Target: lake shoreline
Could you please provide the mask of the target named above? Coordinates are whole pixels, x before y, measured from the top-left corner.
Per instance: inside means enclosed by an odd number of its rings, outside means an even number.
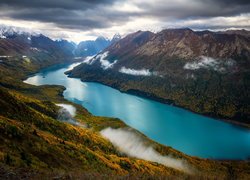
[[[214,140],[212,139],[218,139],[215,137],[220,137],[222,132],[217,128],[213,136],[208,136],[208,138],[196,138],[198,134],[200,134],[197,128],[204,128],[202,121],[198,121],[199,117],[200,118],[204,119],[204,123],[211,127],[208,133],[213,131],[212,124],[217,125],[213,127],[220,127],[234,130],[236,134],[241,131],[248,131],[240,127],[234,127],[227,123],[223,125],[222,121],[214,119],[209,120],[209,117],[201,116],[197,113],[192,113],[184,108],[169,105],[165,106],[166,104],[159,101],[155,101],[155,99],[146,97],[147,95],[132,91],[121,91],[114,88],[112,86],[108,86],[102,83],[96,83],[92,81],[85,82],[78,78],[71,78],[65,75],[67,70],[71,69],[77,63],[71,63],[73,64],[68,64],[64,67],[54,68],[49,68],[43,72],[40,72],[35,75],[34,80],[35,83],[32,83],[32,77],[30,82],[27,78],[26,83],[36,85],[50,85],[59,85],[64,87],[61,92],[60,96],[67,101],[72,101],[71,98],[77,98],[80,89],[84,89],[88,94],[87,96],[83,96],[79,94],[80,99],[76,102],[72,102],[82,106],[91,114],[98,116],[112,117],[116,117],[120,119],[131,127],[136,129],[150,138],[154,141],[166,146],[170,146],[174,148],[191,156],[197,156],[201,158],[215,159],[222,160],[239,160],[248,159],[249,156],[244,157],[241,155],[238,157],[232,154],[232,158],[230,154],[221,156],[218,151],[214,149],[217,155],[209,155],[209,152],[206,153],[207,150],[202,150],[198,147],[201,151],[200,155],[194,154],[185,147],[179,147],[178,144],[182,143],[183,139],[178,132],[182,132],[186,127],[192,131],[188,132],[195,132],[192,134],[197,134],[193,138],[188,137],[183,143],[187,142],[194,143],[203,143],[205,139],[213,144]],[[154,106],[154,108],[146,110],[145,115],[140,116],[128,119],[123,114],[101,113],[104,107],[100,107],[106,103],[103,104],[93,111],[94,106],[90,103],[96,103],[95,100],[91,102],[90,98],[102,95],[104,95],[107,91],[115,95],[110,97],[112,100],[116,96],[116,102],[119,108],[119,97],[127,97],[131,96],[132,99],[137,99],[142,96],[142,99],[136,100],[136,107],[145,107],[149,104],[148,108],[150,108],[152,103],[160,107],[157,111]],[[133,120],[134,118],[138,118],[139,122],[143,122],[146,123],[148,118],[150,118],[151,114],[152,114],[151,120],[153,118],[157,118],[151,123],[155,124],[159,131],[145,129],[140,125]],[[127,109],[122,108],[121,110],[129,113],[143,112],[143,110],[131,108],[129,105]],[[74,89],[78,89],[76,94],[73,93],[72,96],[67,95],[67,90],[72,90],[71,87]],[[182,123],[184,126],[175,127],[175,123]],[[161,135],[166,134],[166,129],[168,129],[167,133],[169,138],[165,138]],[[165,119],[163,118],[170,117],[162,122],[165,128],[161,128],[163,127],[160,122]],[[233,145],[231,142],[231,145],[226,143],[225,145],[229,147]],[[173,138],[180,139],[176,141],[172,141]],[[219,138],[219,142],[221,142],[223,138]],[[153,115],[154,113],[158,113],[158,116]],[[177,130],[172,133],[173,128]],[[83,81],[83,84],[87,83],[87,85],[81,85]],[[107,98],[102,101],[108,101]],[[124,104],[126,102],[121,99]],[[93,82],[89,85],[88,82]],[[145,103],[146,106],[141,105]],[[56,77],[59,81],[55,80]],[[205,151],[204,155],[201,154]],[[183,121],[183,117],[186,121]],[[75,91],[73,90],[71,93]],[[74,83],[75,85],[71,84]],[[195,123],[192,125],[190,124]],[[237,150],[239,152],[241,151]]]
[[[216,116],[212,114],[205,114],[196,112],[182,106],[175,104],[174,101],[158,97],[152,94],[147,93],[139,90],[132,90],[134,89],[128,90],[123,90],[118,87],[118,86],[106,84],[102,82],[98,81],[83,80],[83,79],[77,77],[71,76],[67,73],[70,71],[66,71],[65,74],[70,78],[75,78],[79,79],[83,82],[88,82],[99,83],[103,85],[108,86],[117,90],[121,92],[122,93],[124,93],[147,99],[150,100],[152,100],[160,103],[165,104],[187,110],[187,111],[200,115],[207,117],[212,118],[218,121],[222,121],[233,125],[240,126],[241,128],[245,128],[249,130],[250,130],[250,125],[248,124],[243,123],[228,119],[225,119],[221,117]]]

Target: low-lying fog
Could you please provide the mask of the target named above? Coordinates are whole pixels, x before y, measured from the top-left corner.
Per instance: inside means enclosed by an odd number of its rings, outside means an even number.
[[[176,169],[190,173],[191,171],[186,162],[182,160],[173,158],[174,157],[168,156],[164,156],[159,153],[150,146],[146,146],[142,139],[137,135],[133,132],[125,129],[117,129],[107,128],[101,131],[101,135],[110,140],[113,145],[120,151],[123,153],[127,154],[128,156],[146,160],[156,162],[163,165]]]

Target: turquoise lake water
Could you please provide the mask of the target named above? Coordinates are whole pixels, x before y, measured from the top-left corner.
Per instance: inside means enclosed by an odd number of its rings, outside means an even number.
[[[250,130],[235,125],[196,114],[181,108],[171,106],[147,99],[124,93],[110,87],[98,83],[82,82],[78,79],[74,78],[69,78],[63,73],[80,63],[74,63],[76,64],[67,65],[53,66],[42,70],[24,82],[35,85],[43,85],[48,84],[61,85],[65,86],[64,97],[69,100],[85,107],[94,115],[120,118],[122,120],[127,124],[143,133],[150,138],[160,143],[174,148],[189,155],[205,158],[222,159],[245,159],[250,158]]]

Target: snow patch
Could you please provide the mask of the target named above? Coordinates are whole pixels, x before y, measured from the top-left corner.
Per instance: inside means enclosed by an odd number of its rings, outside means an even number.
[[[172,156],[164,156],[159,153],[150,146],[145,145],[144,141],[137,135],[133,132],[125,129],[118,129],[106,128],[99,133],[106,138],[123,153],[127,154],[128,156],[137,158],[158,163],[166,166],[190,173],[191,173],[191,171],[188,165],[185,161],[171,157]]]
[[[1,40],[2,39],[6,39],[6,36],[5,36],[1,34],[0,35]]]
[[[41,51],[41,50],[35,47],[30,47],[31,50],[36,51]]]

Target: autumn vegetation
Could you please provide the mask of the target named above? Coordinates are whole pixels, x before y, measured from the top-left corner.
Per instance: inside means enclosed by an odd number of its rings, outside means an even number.
[[[22,80],[32,73],[39,71],[37,70],[52,64],[50,63],[42,63],[35,58],[30,61],[23,61],[22,57],[5,58],[0,64],[0,173],[0,179],[49,179],[53,178],[72,179],[117,179],[122,177],[126,179],[140,178],[143,179],[170,179],[174,178],[193,179],[215,179],[219,177],[221,179],[236,178],[241,179],[248,179],[250,175],[250,165],[249,161],[225,161],[204,159],[188,156],[169,147],[164,146],[149,139],[142,134],[132,129],[118,119],[94,116],[81,106],[67,101],[61,96],[65,87],[59,86],[41,86],[37,87],[23,83]],[[106,139],[101,136],[99,131],[107,127],[118,128],[127,128],[133,131],[143,138],[146,144],[151,146],[162,155],[170,155],[175,158],[185,161],[192,168],[192,173],[190,174],[152,162],[134,158],[120,152]],[[59,107],[55,105],[57,103],[66,103],[74,105],[77,109],[76,120],[86,125],[86,128],[79,127],[63,122],[57,121],[57,114]]]

